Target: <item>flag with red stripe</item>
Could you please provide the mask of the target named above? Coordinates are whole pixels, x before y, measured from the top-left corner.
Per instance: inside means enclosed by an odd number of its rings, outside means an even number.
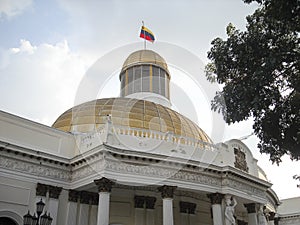
[[[142,26],[140,34],[140,37],[145,39],[153,43],[155,39],[154,34],[149,29],[144,26]]]

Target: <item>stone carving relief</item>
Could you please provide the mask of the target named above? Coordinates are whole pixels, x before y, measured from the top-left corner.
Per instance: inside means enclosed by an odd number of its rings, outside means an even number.
[[[224,194],[218,193],[214,193],[212,194],[208,194],[207,196],[211,201],[212,206],[214,204],[221,204],[224,196]]]
[[[284,218],[280,218],[279,223],[281,225],[291,225],[300,224],[300,217],[286,217]]]
[[[159,186],[158,191],[162,192],[161,193],[161,195],[163,199],[166,198],[173,198],[175,189],[178,187],[174,186],[171,186],[165,185],[160,187]]]
[[[39,176],[47,177],[50,178],[65,181],[69,181],[71,180],[70,171],[61,169],[56,166],[58,168],[56,168],[41,164],[37,165],[37,164],[33,162],[23,161],[16,159],[15,159],[2,156],[0,158],[0,167],[6,169],[14,171],[19,171],[23,173],[27,173]]]
[[[249,172],[249,169],[247,165],[246,158],[246,154],[242,151],[240,147],[234,147],[235,160],[234,165],[237,168],[242,170],[246,172]]]
[[[223,179],[222,181],[222,185],[227,186],[228,186],[235,189],[242,190],[250,194],[265,198],[266,198],[266,192],[258,188],[254,187],[249,184],[247,184],[231,179]]]
[[[98,192],[111,192],[112,186],[116,183],[104,177],[100,178],[102,179],[94,180],[94,182],[97,186],[98,188]]]

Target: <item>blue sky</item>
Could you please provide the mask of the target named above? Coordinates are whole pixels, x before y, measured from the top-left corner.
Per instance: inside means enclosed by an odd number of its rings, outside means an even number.
[[[240,0],[156,0],[149,1],[141,0],[86,0],[52,0],[37,1],[33,0],[0,0],[0,110],[21,116],[50,126],[61,113],[73,106],[80,82],[88,70],[103,56],[115,49],[138,42],[141,49],[143,44],[139,37],[141,21],[145,20],[145,25],[152,30],[156,37],[157,43],[147,45],[151,48],[160,51],[159,47],[166,43],[178,46],[195,55],[204,64],[208,62],[206,57],[212,40],[216,37],[225,37],[225,26],[231,21],[238,29],[245,29],[246,21],[245,17],[250,14],[257,8],[256,4],[247,5]],[[256,158],[259,158],[259,164],[266,172],[280,198],[299,196],[299,191],[296,187],[297,182],[292,179],[293,175],[298,172],[295,168],[300,168],[300,162],[291,162],[286,156],[280,167],[272,165],[268,160],[268,156],[260,154],[256,147],[257,139],[252,136],[244,141],[252,150]],[[252,133],[251,120],[225,128],[224,140],[242,137]],[[201,112],[196,106],[197,115],[194,119],[205,130],[209,133],[210,127],[207,121],[211,116],[209,111],[209,100],[205,104]],[[119,88],[117,74],[107,79],[105,90],[98,97],[117,95]],[[174,72],[174,87],[178,85],[185,89],[184,85],[191,86],[192,80],[188,80],[181,71],[171,68]],[[196,101],[206,101],[203,97],[196,98],[197,95],[201,96],[201,90],[196,88],[187,93],[194,105],[202,104]],[[176,108],[186,111],[181,105],[180,98]],[[121,64],[115,67],[120,68]]]

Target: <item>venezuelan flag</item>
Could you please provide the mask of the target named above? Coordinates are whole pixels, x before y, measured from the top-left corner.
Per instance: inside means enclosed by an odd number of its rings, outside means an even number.
[[[141,30],[140,37],[145,39],[151,42],[154,42],[155,38],[154,39],[154,34],[148,29],[144,26],[142,26]]]

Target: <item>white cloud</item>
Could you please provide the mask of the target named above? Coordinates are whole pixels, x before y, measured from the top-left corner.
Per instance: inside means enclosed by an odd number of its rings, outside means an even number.
[[[9,112],[17,113],[21,116],[27,118],[49,125],[53,123],[55,118],[65,110],[73,106],[74,98],[77,88],[77,86],[85,72],[87,67],[87,61],[70,50],[67,41],[63,41],[55,44],[43,44],[36,46],[32,45],[28,40],[21,40],[19,47],[8,49],[0,54],[2,56],[0,68],[1,85],[0,94],[0,100],[1,110]]]
[[[32,5],[33,1],[34,0],[1,0],[0,3],[0,18],[4,16],[8,18],[9,19],[13,17],[21,14]]]

